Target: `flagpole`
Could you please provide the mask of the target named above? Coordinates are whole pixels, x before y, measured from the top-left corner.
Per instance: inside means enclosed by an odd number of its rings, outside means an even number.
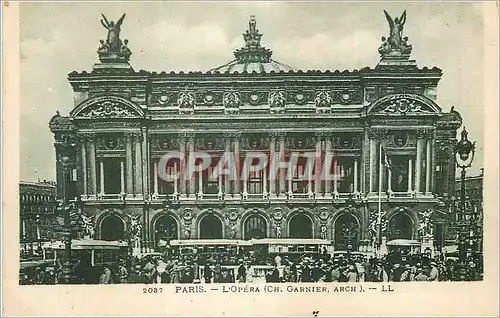
[[[382,213],[381,206],[382,182],[383,167],[382,162],[382,144],[380,140],[379,149],[379,172],[378,193],[378,216],[377,220],[378,228],[378,242],[379,255],[381,251],[382,241],[382,230],[381,217]]]

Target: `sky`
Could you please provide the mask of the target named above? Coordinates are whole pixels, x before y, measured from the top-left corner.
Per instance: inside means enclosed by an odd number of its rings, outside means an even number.
[[[264,34],[260,43],[273,51],[273,58],[297,69],[350,70],[376,66],[380,58],[377,50],[382,36],[387,36],[389,28],[383,13],[384,8],[393,16],[398,16],[407,9],[407,19],[404,32],[413,46],[412,57],[420,67],[440,67],[444,72],[437,91],[438,103],[446,113],[453,106],[460,112],[471,139],[476,141],[476,159],[468,173],[475,176],[483,165],[483,35],[484,24],[482,6],[472,3],[418,3],[274,2],[112,2],[68,3],[21,3],[20,23],[21,75],[21,164],[20,181],[35,181],[39,179],[55,180],[55,155],[53,136],[48,126],[49,119],[58,111],[65,116],[74,108],[72,90],[67,80],[67,74],[73,71],[91,71],[93,64],[98,62],[97,50],[100,39],[105,39],[106,31],[100,23],[101,13],[114,22],[124,13],[128,14],[122,26],[121,38],[129,40],[129,47],[132,51],[131,64],[135,70],[162,71],[205,71],[233,60],[233,51],[244,44],[242,34],[247,28],[249,16],[255,14],[259,31]]]

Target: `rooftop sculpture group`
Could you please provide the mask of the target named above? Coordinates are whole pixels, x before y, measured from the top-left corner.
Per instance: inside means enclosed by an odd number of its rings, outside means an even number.
[[[390,56],[409,56],[412,50],[412,46],[408,44],[408,37],[403,37],[403,33],[404,25],[406,21],[406,10],[402,13],[401,17],[393,19],[385,9],[384,13],[389,24],[390,30],[390,34],[388,38],[382,37],[383,44],[379,47],[379,52],[383,57]]]
[[[101,24],[108,30],[106,41],[100,40],[101,45],[98,50],[99,57],[102,62],[113,62],[128,61],[130,57],[131,52],[127,45],[128,45],[128,40],[126,39],[122,42],[120,36],[121,26],[125,17],[124,13],[119,20],[115,23],[114,21],[110,21],[102,14]]]

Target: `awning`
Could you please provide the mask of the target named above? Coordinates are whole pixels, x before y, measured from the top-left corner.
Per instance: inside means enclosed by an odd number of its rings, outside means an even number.
[[[396,239],[394,240],[389,241],[385,244],[388,246],[420,246],[421,244],[421,243],[415,240],[403,239]]]

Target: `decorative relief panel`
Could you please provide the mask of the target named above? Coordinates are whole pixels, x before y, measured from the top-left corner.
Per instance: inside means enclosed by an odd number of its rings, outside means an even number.
[[[150,137],[151,141],[151,146],[153,151],[174,150],[178,149],[178,141],[176,137],[171,135],[153,135]]]
[[[98,102],[88,107],[78,114],[79,117],[96,118],[120,118],[135,117],[140,115],[130,109],[126,106],[117,101],[109,100]]]
[[[305,136],[295,135],[287,138],[286,137],[286,142],[285,147],[288,149],[314,149],[315,147],[315,140],[314,136],[307,137]]]
[[[336,149],[360,149],[362,144],[362,139],[361,135],[355,134],[342,134],[338,135],[333,136],[333,148]]]
[[[286,95],[285,91],[281,90],[270,91],[268,98],[268,103],[270,107],[270,112],[273,113],[285,113]]]
[[[230,91],[223,94],[223,100],[224,112],[227,114],[233,113],[237,113],[239,112],[239,108],[242,102],[240,93],[239,93],[235,91]]]
[[[107,136],[103,136],[98,139],[98,141],[97,146],[99,150],[122,150],[125,148],[124,145],[124,138],[120,136],[120,137],[113,135],[109,135]]]
[[[333,102],[333,100],[329,91],[318,91],[316,94],[315,99],[316,111],[317,113],[321,113],[330,112],[331,110],[330,108]]]
[[[186,114],[190,114],[194,113],[195,99],[195,94],[193,91],[189,91],[185,90],[187,91],[180,92],[177,101],[177,103],[179,107],[179,113],[183,114],[188,113]]]
[[[247,150],[266,150],[269,148],[269,144],[267,138],[256,136],[250,136],[242,138],[242,149]]]

